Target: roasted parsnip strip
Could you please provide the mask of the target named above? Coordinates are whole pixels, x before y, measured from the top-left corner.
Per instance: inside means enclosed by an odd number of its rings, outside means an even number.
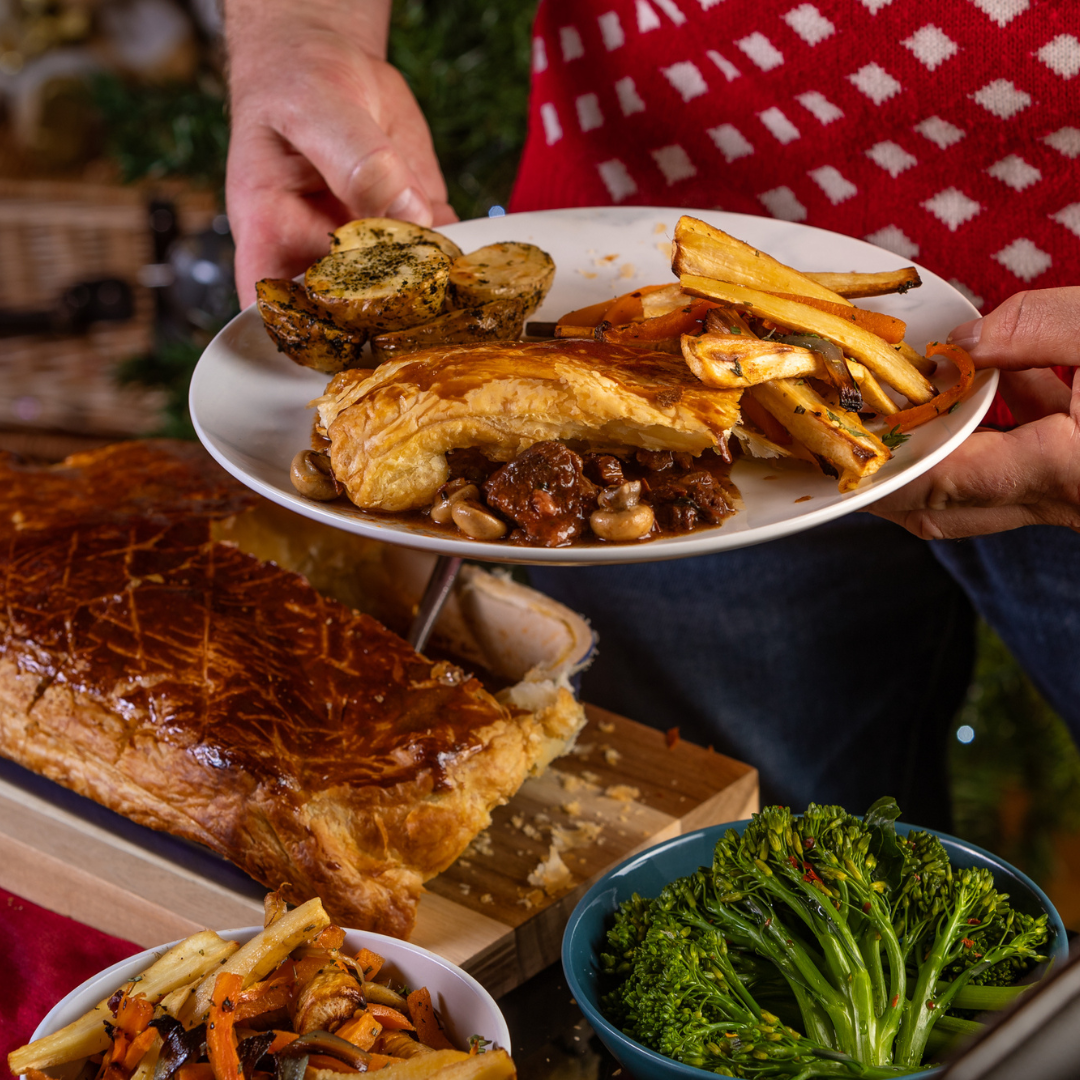
[[[243,978],[245,987],[265,977],[285,959],[295,948],[316,936],[330,921],[319,898],[313,898],[278,919],[238,949],[234,955],[217,971],[206,977],[181,1011],[181,1021],[186,1025],[204,1020],[210,1006],[218,973],[239,973]]]
[[[912,288],[918,287],[922,284],[915,267],[907,267],[898,270],[882,272],[862,273],[804,272],[807,278],[843,297],[852,299],[899,293],[903,293]]]
[[[846,360],[847,366],[861,392],[865,408],[884,416],[892,415],[900,409],[887,394],[874,376],[864,365],[852,360]]]
[[[439,1075],[439,1080],[512,1080],[516,1075],[515,1065],[506,1050],[498,1049],[476,1055],[468,1056],[466,1060],[450,1064]]]
[[[903,321],[885,314],[818,298],[786,293],[775,292],[774,295],[808,305],[844,318],[872,333],[876,334],[888,343],[894,345],[902,341],[906,330],[906,325]]]
[[[677,275],[710,278],[768,291],[810,296],[848,306],[844,297],[761,251],[694,217],[683,216],[675,227],[672,268]]]
[[[835,342],[848,355],[862,363],[876,375],[915,403],[920,404],[930,400],[937,393],[932,384],[894,349],[875,335],[838,316],[763,292],[742,286],[695,276],[684,276],[681,280],[684,291],[697,296],[746,307],[749,313],[774,321],[793,330],[818,334]]]
[[[898,353],[928,378],[933,375],[937,367],[937,363],[932,357],[923,355],[906,341],[902,341],[895,347]]]
[[[821,358],[809,349],[776,341],[767,341],[744,335],[720,334],[704,334],[700,336],[685,335],[681,337],[682,353],[690,369],[706,385],[721,388],[744,388],[777,378],[793,378],[819,374]]]
[[[8,1055],[8,1066],[15,1076],[32,1069],[45,1069],[104,1051],[110,1046],[110,1038],[104,1025],[115,1021],[106,999],[81,1017],[60,1030],[20,1048]],[[211,979],[227,958],[238,950],[237,943],[224,941],[211,931],[203,931],[174,946],[138,977],[133,986],[150,1001],[156,1003],[166,994],[207,973]]]
[[[787,428],[790,433],[813,453],[822,456],[840,472],[838,489],[842,492],[853,490],[863,478],[874,473],[891,457],[891,453],[877,437],[864,428],[858,415],[834,408],[827,403],[803,380],[775,380],[752,388],[753,397]]]
[[[448,1066],[468,1059],[469,1055],[463,1051],[451,1050],[442,1050],[401,1061],[384,1067],[380,1072],[385,1074],[386,1080],[426,1080]]]

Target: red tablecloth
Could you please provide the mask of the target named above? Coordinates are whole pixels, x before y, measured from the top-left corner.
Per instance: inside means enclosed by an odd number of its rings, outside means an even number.
[[[6,1055],[27,1041],[40,1021],[56,1002],[92,975],[116,962],[141,950],[140,946],[100,932],[0,889],[0,1050],[2,1065],[0,1075],[6,1075]]]

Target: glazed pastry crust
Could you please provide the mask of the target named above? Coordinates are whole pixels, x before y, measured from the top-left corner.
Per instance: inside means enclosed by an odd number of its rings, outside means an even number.
[[[0,753],[145,825],[204,843],[271,888],[287,881],[294,902],[321,895],[332,917],[348,925],[406,937],[412,928],[423,881],[447,867],[532,771],[566,746],[584,719],[570,692],[559,689],[533,711],[500,704],[473,678],[444,662],[433,664],[372,618],[316,593],[303,577],[211,539],[212,520],[243,512],[254,500],[191,444],[131,443],[71,459],[55,469],[30,467],[0,456]]]
[[[538,441],[564,439],[596,451],[617,452],[633,448],[687,451],[695,455],[722,443],[738,420],[740,391],[706,388],[688,369],[681,357],[570,339],[553,343],[504,342],[434,348],[380,366],[373,373],[350,371],[335,376],[324,395],[315,402],[329,440],[333,472],[357,507],[397,512],[428,506],[448,475],[447,450],[476,446],[494,461],[508,461]]]

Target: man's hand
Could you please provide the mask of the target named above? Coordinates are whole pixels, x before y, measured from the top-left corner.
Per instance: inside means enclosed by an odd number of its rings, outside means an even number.
[[[978,368],[1001,368],[1000,391],[1020,426],[1006,433],[978,430],[952,455],[907,486],[869,507],[870,512],[894,521],[923,539],[957,538],[1002,532],[1028,524],[1060,524],[1080,531],[1080,286],[1018,293],[983,318],[955,328],[948,340],[968,350]],[[1071,391],[1049,367],[1062,364],[1075,368]]]
[[[433,226],[455,221],[424,117],[401,75],[385,61],[390,1],[340,2],[329,0],[226,0],[226,39],[228,44],[231,126],[226,188],[230,224],[236,241],[236,283],[242,305],[253,302],[255,281],[265,276],[291,277],[328,252],[327,234],[346,221],[364,216],[387,216]]]

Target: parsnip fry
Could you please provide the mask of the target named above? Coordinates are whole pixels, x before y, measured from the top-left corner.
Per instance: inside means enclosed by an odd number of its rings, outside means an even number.
[[[937,367],[936,361],[931,358],[920,353],[906,341],[902,341],[896,347],[897,352],[928,378],[933,375]]]
[[[265,977],[296,948],[316,936],[330,921],[319,898],[313,898],[278,919],[241,947],[221,968],[221,973],[239,973],[243,978],[245,987]],[[182,1010],[181,1021],[187,1025],[204,1020],[210,1007],[216,978],[219,972],[215,972],[204,979]]]
[[[681,339],[682,352],[687,364],[696,376],[706,385],[721,388],[744,388],[777,378],[793,378],[818,374],[822,363],[817,354],[806,348],[775,341],[766,341],[744,335],[718,334],[705,334],[700,336],[683,335]]]
[[[104,1051],[111,1043],[104,1024],[115,1022],[107,999],[62,1029],[14,1051],[8,1055],[8,1065],[13,1074],[18,1075],[32,1068],[45,1069]],[[200,977],[219,968],[238,948],[235,942],[226,942],[211,931],[203,931],[174,946],[138,977],[138,991],[154,1004],[167,994],[191,981],[193,977]]]
[[[390,1065],[379,1071],[387,1080],[427,1080],[451,1064],[469,1059],[469,1055],[463,1051],[451,1050],[442,1050],[415,1057]]]
[[[838,316],[763,292],[742,286],[695,276],[684,276],[681,280],[683,290],[693,295],[728,303],[741,304],[752,314],[768,319],[797,331],[816,333],[836,343],[848,355],[862,363],[876,375],[915,403],[925,403],[935,396],[936,391],[932,384],[894,349],[875,335]]]
[[[854,299],[905,292],[922,284],[915,267],[907,267],[899,270],[873,273],[857,273],[805,272],[805,277],[845,298]]]
[[[775,380],[753,388],[749,393],[813,453],[822,456],[839,471],[839,491],[844,492],[853,490],[863,478],[874,473],[891,457],[891,453],[877,437],[865,429],[857,415],[832,408],[804,380]]]
[[[515,1065],[507,1052],[501,1049],[470,1056],[466,1060],[451,1064],[440,1073],[439,1080],[512,1080],[516,1075]]]
[[[810,296],[847,306],[849,302],[844,297],[761,251],[695,218],[683,216],[675,227],[672,270],[680,276],[697,276],[735,283],[762,290]]]
[[[867,409],[884,416],[892,415],[900,409],[886,393],[872,373],[864,365],[852,360],[846,360],[847,365],[862,394],[864,404]]]
[[[774,295],[808,305],[844,318],[868,331],[877,335],[890,344],[894,345],[902,341],[906,330],[906,325],[903,321],[885,314],[818,298],[786,293],[775,292]]]

